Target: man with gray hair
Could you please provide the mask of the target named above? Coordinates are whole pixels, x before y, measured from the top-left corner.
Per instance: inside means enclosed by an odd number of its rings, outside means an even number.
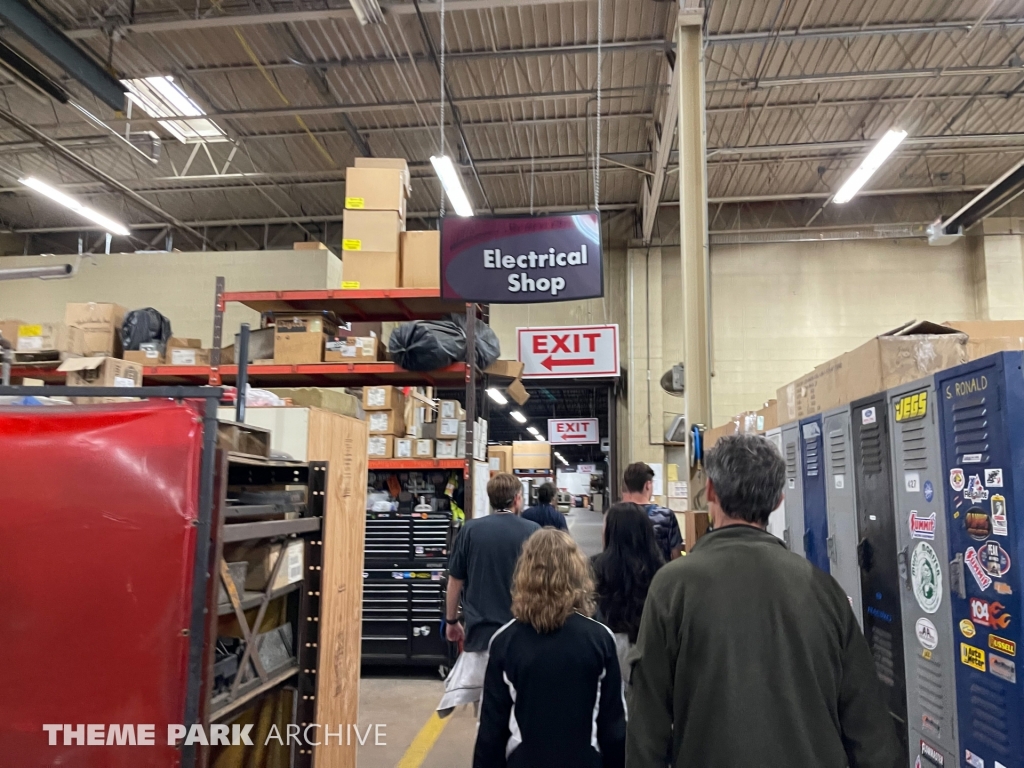
[[[705,458],[707,502],[714,529],[699,540],[688,555],[661,568],[650,586],[635,652],[628,705],[627,768],[735,768],[739,766],[806,768],[890,768],[899,764],[900,750],[875,671],[873,658],[841,586],[765,530],[769,515],[782,502],[785,470],[782,456],[768,440],[754,435],[736,435],[721,439]]]

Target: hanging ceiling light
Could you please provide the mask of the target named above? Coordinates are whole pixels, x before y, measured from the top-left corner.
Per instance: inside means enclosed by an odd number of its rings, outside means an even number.
[[[504,395],[496,388],[488,388],[486,391],[490,398],[496,403],[500,405],[505,405],[508,401]]]
[[[448,199],[454,208],[456,215],[463,217],[473,216],[474,212],[462,182],[461,176],[450,157],[446,155],[431,156],[431,162],[440,180]]]
[[[890,129],[878,142],[864,159],[858,168],[847,180],[833,198],[833,202],[840,204],[845,203],[852,199],[881,166],[897,147],[907,137],[907,132],[903,130]]]
[[[527,430],[531,435],[538,436],[540,433],[536,428],[532,426],[527,426]]]
[[[534,435],[536,440],[543,442],[547,442],[547,441],[546,437],[538,433]]]
[[[42,181],[30,176],[17,180],[22,184],[47,197],[81,216],[94,222],[113,235],[126,236],[131,235],[127,227],[82,204]]]
[[[518,422],[522,424],[526,423],[527,419],[520,411],[516,410],[510,412],[510,416]]]

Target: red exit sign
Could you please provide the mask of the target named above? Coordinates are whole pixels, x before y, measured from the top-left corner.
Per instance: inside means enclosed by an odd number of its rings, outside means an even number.
[[[548,419],[548,439],[551,444],[599,444],[600,440],[598,419],[594,418],[585,419]]]
[[[611,377],[619,375],[618,336],[618,325],[574,326],[539,328],[517,328],[518,358],[524,364],[523,378],[558,378]]]

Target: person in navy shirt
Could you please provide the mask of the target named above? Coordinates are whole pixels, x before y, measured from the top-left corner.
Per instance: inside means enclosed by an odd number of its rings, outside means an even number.
[[[555,485],[549,482],[542,485],[538,489],[538,498],[539,504],[528,508],[521,514],[522,518],[534,522],[543,527],[552,527],[566,532],[568,528],[564,515],[560,512],[551,503],[558,493]]]

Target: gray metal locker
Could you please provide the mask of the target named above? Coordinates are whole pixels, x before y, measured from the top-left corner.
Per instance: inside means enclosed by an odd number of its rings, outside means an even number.
[[[959,753],[955,668],[957,661],[950,594],[949,569],[945,566],[950,562],[944,499],[944,481],[938,423],[938,409],[933,380],[927,379],[888,391],[890,428],[893,436],[893,484],[904,642],[909,729],[910,766],[914,766],[919,756],[943,755],[945,766],[956,765]],[[933,756],[930,762],[922,759],[921,766],[936,764]]]
[[[828,553],[831,566],[830,572],[847,594],[858,622],[863,629],[863,605],[861,587],[861,576],[858,560],[859,531],[857,517],[851,435],[851,420],[850,405],[845,405],[825,413],[823,419],[825,447],[826,475],[825,479],[828,515]]]
[[[784,499],[777,509],[772,512],[769,518],[767,526],[767,531],[785,542],[786,517],[785,516],[786,500]],[[766,432],[766,437],[783,455],[783,450],[781,428],[776,428]]]
[[[785,528],[784,539],[790,550],[805,558],[804,541],[804,512],[799,431],[799,424],[795,422],[781,427],[782,449],[786,467],[785,504]]]

